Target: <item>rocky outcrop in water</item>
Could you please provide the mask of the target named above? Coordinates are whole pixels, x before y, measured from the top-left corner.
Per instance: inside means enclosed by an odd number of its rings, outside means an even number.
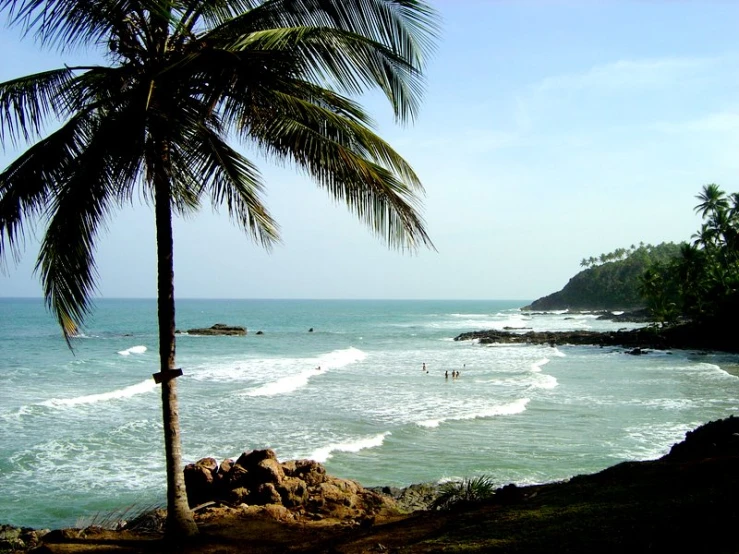
[[[730,352],[739,352],[739,343],[736,339],[733,329],[728,326],[710,326],[688,323],[669,327],[650,326],[634,329],[622,329],[617,331],[601,332],[590,331],[534,332],[519,333],[494,330],[485,330],[463,333],[455,337],[455,341],[476,340],[481,344],[547,344],[554,346],[561,344],[607,346],[620,346],[632,349],[639,348],[642,352],[646,349],[666,350],[671,349],[715,350]]]
[[[226,460],[219,464],[215,458],[205,458],[185,467],[185,478],[190,506],[194,507],[211,502],[219,502],[231,506],[271,506],[271,510],[280,512],[283,518],[291,515],[295,518],[306,517],[310,519],[330,518],[344,520],[365,521],[380,513],[398,511],[392,499],[365,488],[353,481],[330,476],[320,463],[310,460],[279,462],[274,451],[267,449],[245,452],[234,462]]]
[[[222,323],[218,323],[208,328],[195,328],[187,330],[188,335],[224,336],[244,336],[248,333],[246,327],[235,326],[231,326]]]
[[[576,345],[621,346],[632,348],[643,348],[665,349],[670,347],[668,342],[658,333],[654,332],[650,329],[624,330],[609,332],[581,331],[545,332],[533,332],[519,333],[495,330],[475,331],[461,334],[455,337],[454,341],[476,340],[481,344],[546,344],[553,346],[564,344]]]

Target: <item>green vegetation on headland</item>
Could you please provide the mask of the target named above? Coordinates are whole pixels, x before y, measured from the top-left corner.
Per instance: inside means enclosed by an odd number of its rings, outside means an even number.
[[[694,209],[704,218],[701,227],[692,237],[693,242],[680,245],[679,257],[661,261],[648,268],[641,280],[641,291],[648,307],[658,322],[673,323],[685,319],[712,327],[732,325],[739,303],[739,193],[726,194],[715,184],[704,185],[702,192],[697,197],[701,202]]]
[[[527,310],[620,310],[644,307],[649,310],[652,320],[668,325],[688,321],[705,328],[717,329],[730,324],[739,307],[739,193],[726,194],[715,184],[707,184],[696,198],[701,201],[694,209],[704,218],[701,227],[692,237],[692,242],[664,243],[656,246],[642,245],[582,260],[581,265],[588,268],[575,275],[562,290],[537,300],[522,309]]]
[[[626,310],[644,307],[646,303],[641,291],[640,278],[650,267],[668,262],[680,254],[680,246],[673,243],[663,243],[656,246],[640,244],[629,249],[619,249],[609,254],[602,254],[597,258],[584,259],[580,264],[587,267],[572,278],[562,290],[539,299],[522,309],[527,310],[540,311],[570,309],[575,310]]]

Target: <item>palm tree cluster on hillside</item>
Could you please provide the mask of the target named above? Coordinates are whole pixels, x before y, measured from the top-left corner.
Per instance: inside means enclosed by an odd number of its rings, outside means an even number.
[[[728,195],[715,184],[707,184],[696,198],[701,201],[694,209],[704,220],[698,232],[692,236],[693,242],[681,244],[679,256],[669,262],[657,264],[644,273],[641,284],[642,293],[654,315],[661,321],[672,322],[681,317],[687,317],[694,321],[706,323],[719,323],[733,317],[739,307],[739,192]]]
[[[609,253],[603,253],[596,257],[593,256],[581,259],[580,266],[586,268],[590,268],[610,262],[618,261],[622,261],[630,257],[640,250],[645,250],[647,254],[651,254],[656,247],[648,244],[645,245],[644,242],[640,242],[638,246],[633,244],[628,248],[618,248]]]
[[[167,533],[174,538],[198,532],[188,507],[181,464],[180,433],[175,378],[182,373],[175,365],[175,319],[172,217],[194,211],[205,202],[225,208],[233,221],[258,243],[268,248],[280,239],[278,227],[262,202],[263,181],[255,164],[228,142],[237,138],[253,145],[277,162],[293,164],[353,212],[392,247],[411,249],[432,245],[418,211],[423,187],[410,165],[372,130],[373,120],[351,97],[376,88],[387,97],[399,123],[412,120],[418,112],[423,85],[422,72],[437,33],[436,12],[420,0],[0,0],[0,14],[45,46],[67,51],[77,48],[101,50],[109,64],[84,67],[67,66],[0,83],[0,140],[5,144],[31,143],[31,147],[0,173],[0,259],[18,255],[30,227],[37,222],[45,226],[36,267],[42,282],[46,300],[69,342],[89,312],[95,284],[94,248],[106,218],[122,205],[140,197],[154,206],[158,268],[157,286],[160,366],[156,378],[161,385],[167,469]]]

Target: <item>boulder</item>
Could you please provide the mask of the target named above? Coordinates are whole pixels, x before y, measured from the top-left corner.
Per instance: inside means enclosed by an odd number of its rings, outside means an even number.
[[[16,527],[4,524],[0,524],[0,551],[5,552],[26,552],[38,545],[42,537],[48,534],[50,530],[36,530],[25,527]]]
[[[241,477],[241,481],[246,487],[254,488],[261,483],[270,483],[279,484],[285,476],[284,470],[278,460],[274,451],[268,449],[266,450],[256,450],[244,453],[237,459],[235,466],[240,466],[245,472],[245,476]]]
[[[238,487],[228,491],[226,495],[226,500],[233,504],[239,505],[240,504],[248,504],[249,499],[251,495],[251,491],[245,487]]]
[[[184,469],[184,475],[188,498],[189,506],[196,506],[212,498],[214,493],[214,488],[215,476],[218,469],[218,464],[216,458],[204,458],[192,464],[188,464]]]
[[[320,464],[312,460],[298,460],[282,464],[286,474],[303,480],[310,486],[318,485],[326,480],[326,475],[325,468]]]
[[[296,507],[305,504],[308,499],[308,487],[305,481],[294,477],[285,477],[277,488],[277,490],[280,494],[283,506],[290,508]]]
[[[282,505],[282,497],[273,483],[261,483],[258,487],[254,496],[252,503],[263,505],[273,504]]]
[[[227,459],[219,465],[215,459],[207,458],[186,467],[186,482],[191,505],[201,504],[211,500],[224,502],[230,505],[267,506],[282,518],[288,513],[293,517],[303,516],[313,519],[328,519],[351,520],[359,523],[373,520],[378,513],[397,513],[397,507],[392,499],[364,488],[356,482],[327,475],[325,469],[320,463],[310,460],[299,460],[280,463],[274,451],[267,449],[244,452],[234,463]]]

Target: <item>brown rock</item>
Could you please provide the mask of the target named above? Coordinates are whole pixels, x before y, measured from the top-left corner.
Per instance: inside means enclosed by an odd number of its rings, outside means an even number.
[[[283,505],[289,508],[297,507],[305,504],[308,498],[308,489],[305,481],[294,477],[285,477],[277,488],[277,490],[281,496]]]
[[[249,504],[251,494],[250,490],[244,487],[238,487],[229,491],[227,495],[227,500],[233,504]]]
[[[314,486],[326,481],[326,472],[324,467],[320,464],[312,460],[299,460],[294,462],[294,469],[288,470],[283,463],[283,467],[286,474],[304,480],[308,486]]]
[[[222,488],[229,489],[237,488],[243,486],[248,482],[248,472],[244,467],[238,464],[234,464],[228,472],[223,476],[222,483]]]
[[[189,506],[195,506],[212,499],[214,492],[214,485],[215,473],[218,467],[217,461],[213,458],[204,458],[192,464],[188,464],[184,469],[184,475],[188,498]]]
[[[280,484],[286,475],[280,463],[275,459],[266,459],[261,461],[249,470],[253,478],[261,482],[266,482]]]
[[[256,496],[254,503],[262,505],[273,504],[282,504],[282,498],[280,494],[276,489],[274,483],[262,483],[257,489]]]
[[[271,459],[276,461],[277,457],[274,451],[270,449],[264,449],[262,450],[253,450],[242,453],[240,457],[236,460],[236,464],[240,465],[247,469],[258,464],[261,461]]]

